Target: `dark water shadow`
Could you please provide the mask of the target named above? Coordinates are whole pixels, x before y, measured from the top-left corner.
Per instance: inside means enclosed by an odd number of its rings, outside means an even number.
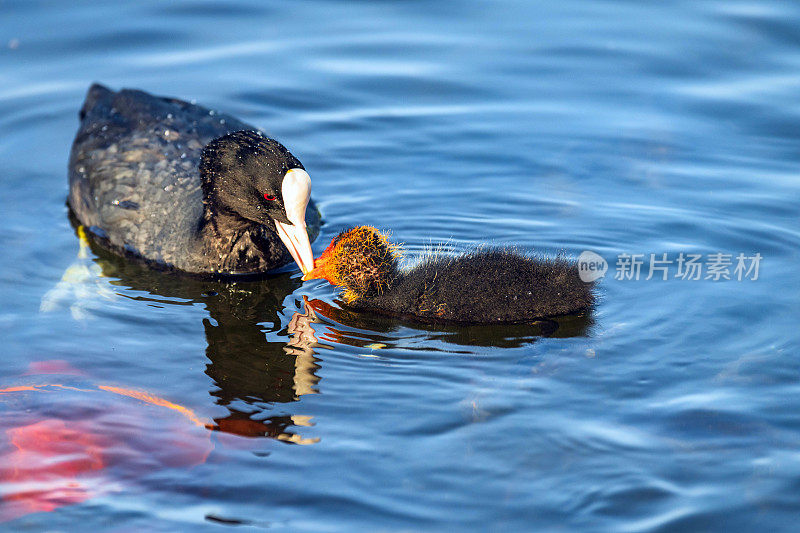
[[[265,334],[282,331],[281,314],[284,299],[301,285],[287,273],[272,274],[256,281],[227,281],[199,279],[175,273],[159,272],[108,251],[88,238],[94,261],[112,285],[153,294],[153,300],[179,299],[182,305],[202,304],[209,313],[203,324],[207,343],[206,354],[208,361],[205,372],[217,387],[209,392],[217,404],[227,408],[228,415],[214,419],[211,429],[248,437],[270,437],[289,442],[306,443],[305,439],[288,430],[291,426],[308,425],[308,417],[285,415],[264,416],[277,404],[284,404],[298,401],[302,395],[317,393],[318,378],[315,373],[319,367],[312,348],[316,340],[310,325],[314,316],[297,312],[284,332],[289,338],[289,342],[270,342]],[[138,295],[135,300],[151,300]]]
[[[447,345],[446,353],[466,353],[461,347],[490,347],[515,348],[534,343],[543,338],[563,338],[588,336],[594,323],[593,317],[590,311],[583,313],[516,324],[463,324],[440,322],[432,323],[351,310],[339,300],[334,300],[333,304],[317,299],[304,302],[307,308],[314,311],[318,320],[327,326],[325,332],[319,334],[321,340],[361,347],[367,347],[372,344],[390,341],[392,333],[406,326],[425,333],[428,340],[441,342]],[[430,346],[417,348],[407,347],[412,350],[438,351]]]

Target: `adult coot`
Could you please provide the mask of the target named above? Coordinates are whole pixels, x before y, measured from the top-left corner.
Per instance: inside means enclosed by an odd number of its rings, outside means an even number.
[[[115,92],[97,83],[90,88],[80,114],[81,123],[71,151],[69,205],[76,218],[99,243],[119,253],[138,258],[155,267],[205,275],[258,274],[281,266],[294,259],[305,273],[314,267],[309,235],[316,236],[320,222],[319,212],[310,200],[311,180],[300,162],[283,145],[233,117],[176,99],[157,97],[141,91],[125,89]]]
[[[407,270],[400,269],[398,247],[389,243],[386,237],[374,228],[363,226],[338,234],[315,263],[315,269],[304,275],[304,279],[321,278],[344,288],[343,297],[346,304],[355,309],[377,311],[386,314],[410,317],[430,322],[444,321],[466,323],[521,323],[549,317],[570,314],[589,309],[594,303],[593,284],[581,281],[576,263],[562,258],[527,257],[506,249],[486,249],[454,257],[434,256]]]

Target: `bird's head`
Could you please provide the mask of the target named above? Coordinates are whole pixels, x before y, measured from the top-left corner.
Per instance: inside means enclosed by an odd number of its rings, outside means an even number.
[[[204,196],[204,201],[213,205],[214,209],[237,215],[250,222],[267,225],[274,224],[278,235],[305,275],[313,268],[313,256],[306,228],[305,213],[311,191],[311,181],[302,164],[281,144],[255,131],[244,130],[231,133],[212,141],[203,149],[200,166]]]
[[[360,226],[341,233],[333,239],[331,243],[315,262],[314,269],[304,275],[303,279],[324,279],[333,284],[344,288],[343,299],[349,303],[369,293],[379,293],[388,286],[397,276],[399,253],[397,246],[390,243],[385,235],[373,227],[367,226]]]

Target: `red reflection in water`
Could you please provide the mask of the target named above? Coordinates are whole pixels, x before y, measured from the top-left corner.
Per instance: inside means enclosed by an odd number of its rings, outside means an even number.
[[[306,306],[316,313],[330,320],[341,323],[348,322],[353,323],[352,313],[336,307],[324,301],[317,299],[309,300],[305,297],[305,302]],[[319,340],[339,344],[353,344],[350,340],[334,327],[328,324],[325,329],[317,335]]]
[[[261,422],[247,419],[227,417],[223,418],[215,419],[216,425],[208,425],[210,429],[245,437],[262,437],[274,433],[269,425]]]
[[[7,503],[0,508],[0,520],[9,520],[32,512],[51,511],[61,506],[81,502],[91,497],[90,483],[82,479],[104,468],[103,449],[109,445],[103,436],[94,433],[78,424],[72,424],[70,428],[60,419],[46,419],[4,431],[13,447],[11,452],[0,459],[0,479],[5,484],[3,501]]]
[[[47,360],[43,361],[35,361],[30,363],[28,370],[21,375],[51,374],[72,375],[85,375],[84,373],[76,369],[63,360]]]
[[[78,413],[88,400],[93,405],[107,405],[105,411],[99,414],[95,411],[91,418],[67,421],[50,417],[36,419],[36,413],[18,413],[24,420],[15,420],[13,412],[6,415],[14,421],[0,436],[0,522],[11,520],[34,512],[49,512],[63,506],[82,502],[115,486],[113,473],[110,477],[106,469],[112,465],[137,476],[165,467],[187,467],[205,462],[212,448],[207,425],[190,409],[143,391],[103,385],[89,385],[81,388],[57,384],[39,384],[14,386],[0,389],[0,396],[36,393],[53,395],[52,402],[75,402],[74,413]],[[163,416],[171,412],[182,416]]]

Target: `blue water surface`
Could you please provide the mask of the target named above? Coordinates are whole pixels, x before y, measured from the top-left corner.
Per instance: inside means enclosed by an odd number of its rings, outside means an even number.
[[[4,354],[0,366],[0,527],[10,530],[205,531],[239,526],[291,531],[794,531],[800,508],[800,252],[800,7],[789,2],[740,0],[652,2],[609,1],[379,2],[50,1],[0,0],[0,214],[0,327]],[[92,81],[184,98],[240,117],[284,142],[308,169],[325,224],[313,250],[318,254],[341,228],[366,223],[390,231],[411,262],[434,249],[447,253],[486,243],[515,245],[520,251],[576,256],[590,249],[610,262],[593,316],[550,328],[425,326],[339,310],[335,290],[321,280],[303,283],[297,270],[259,282],[213,283],[154,273],[82,245],[66,214],[67,159],[84,93]],[[64,440],[86,443],[68,430],[93,435],[89,460],[73,474],[19,470]],[[679,254],[730,255],[729,279],[681,279],[676,261]],[[620,254],[643,254],[641,279],[623,279],[617,264]],[[759,270],[737,280],[737,255],[760,257]],[[651,254],[673,261],[647,281]],[[66,483],[59,493],[43,504],[30,494]],[[329,305],[315,317],[305,307],[305,298]]]

